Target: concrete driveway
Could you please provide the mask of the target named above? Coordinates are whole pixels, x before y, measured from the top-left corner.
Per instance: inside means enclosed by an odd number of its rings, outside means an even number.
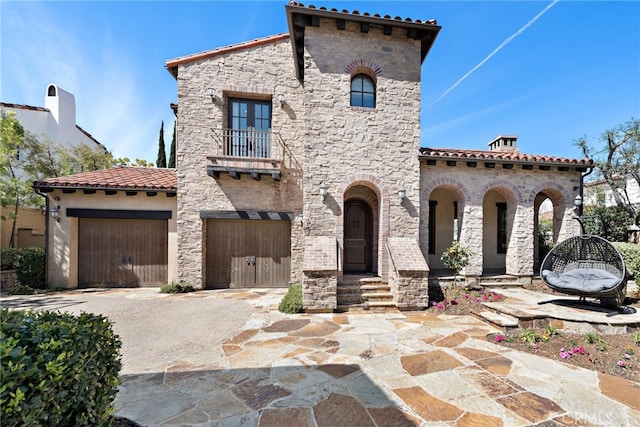
[[[120,336],[122,343],[122,375],[162,371],[167,365],[216,345],[245,323],[252,311],[252,307],[249,303],[235,299],[213,298],[214,292],[176,295],[160,294],[158,288],[146,288],[142,289],[110,290],[82,290],[44,295],[3,297],[1,301],[2,307],[10,308],[58,310],[75,314],[86,312],[104,315],[113,322],[114,331]],[[223,296],[225,292],[217,292]]]

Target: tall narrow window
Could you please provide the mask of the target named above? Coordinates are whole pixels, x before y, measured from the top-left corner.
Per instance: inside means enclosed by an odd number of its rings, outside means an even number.
[[[271,105],[270,101],[230,98],[229,100],[228,119],[228,125],[226,143],[226,155],[233,156],[266,158],[270,156]]]
[[[365,74],[356,74],[351,81],[351,106],[358,107],[375,108],[376,103],[375,92],[375,84],[371,77]]]
[[[507,252],[507,203],[497,203],[497,252],[502,254]]]
[[[428,254],[435,254],[435,250],[436,242],[435,243],[436,235],[436,211],[437,201],[429,200],[429,215],[428,222],[429,220],[428,229]]]

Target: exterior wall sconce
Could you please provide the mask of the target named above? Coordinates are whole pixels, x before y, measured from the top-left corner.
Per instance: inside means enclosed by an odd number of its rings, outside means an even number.
[[[285,101],[285,98],[283,94],[279,94],[277,97],[277,99],[279,103],[280,107],[282,107]]]
[[[50,209],[50,213],[52,218],[56,219],[57,222],[60,222],[60,206],[58,205],[56,206],[55,206]]]
[[[397,191],[397,193],[398,197],[401,203],[406,197],[406,190],[403,188],[402,188]]]
[[[214,88],[210,88],[207,90],[207,94],[211,97],[212,103],[216,104],[215,103],[216,101],[215,102],[216,90]]]
[[[328,193],[328,190],[326,184],[322,183],[320,187],[320,194],[322,198],[322,199],[324,202]]]
[[[574,206],[578,207],[582,206],[582,197],[579,195],[577,195],[574,200]]]

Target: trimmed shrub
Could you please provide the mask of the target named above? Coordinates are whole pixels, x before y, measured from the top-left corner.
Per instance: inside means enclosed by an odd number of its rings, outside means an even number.
[[[283,298],[278,307],[278,310],[281,312],[291,314],[300,313],[303,309],[302,286],[299,284],[294,284],[289,287],[288,291]]]
[[[2,381],[0,388],[0,415],[3,426],[42,426],[46,425],[67,426],[110,426],[113,422],[112,404],[117,392],[119,381],[121,341],[112,331],[111,323],[104,316],[85,313],[75,316],[69,314],[47,311],[10,311],[2,308],[0,324],[0,370]]]
[[[640,279],[640,245],[631,243],[616,242],[612,243],[621,254],[624,260],[625,264],[627,270],[629,275],[634,277],[636,281]]]
[[[33,295],[36,291],[32,288],[18,283],[7,293],[10,295]]]
[[[184,293],[193,292],[197,289],[192,285],[184,281],[178,282],[173,282],[169,284],[162,285],[160,289],[160,293]]]
[[[13,248],[0,248],[0,270],[13,270],[14,268],[15,260],[18,254],[19,249]]]
[[[19,249],[15,258],[14,264],[18,280],[21,285],[28,286],[34,289],[45,289],[45,252],[43,248],[33,247],[29,248],[23,248]]]

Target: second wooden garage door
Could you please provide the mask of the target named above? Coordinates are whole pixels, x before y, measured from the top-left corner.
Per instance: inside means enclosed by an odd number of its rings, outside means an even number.
[[[207,288],[287,287],[290,278],[290,221],[250,220],[232,220],[210,219],[207,222],[207,242],[206,255]]]
[[[78,281],[80,287],[123,287],[160,286],[167,283],[167,237],[168,225],[166,220],[129,219],[107,219],[79,218],[78,257]]]

